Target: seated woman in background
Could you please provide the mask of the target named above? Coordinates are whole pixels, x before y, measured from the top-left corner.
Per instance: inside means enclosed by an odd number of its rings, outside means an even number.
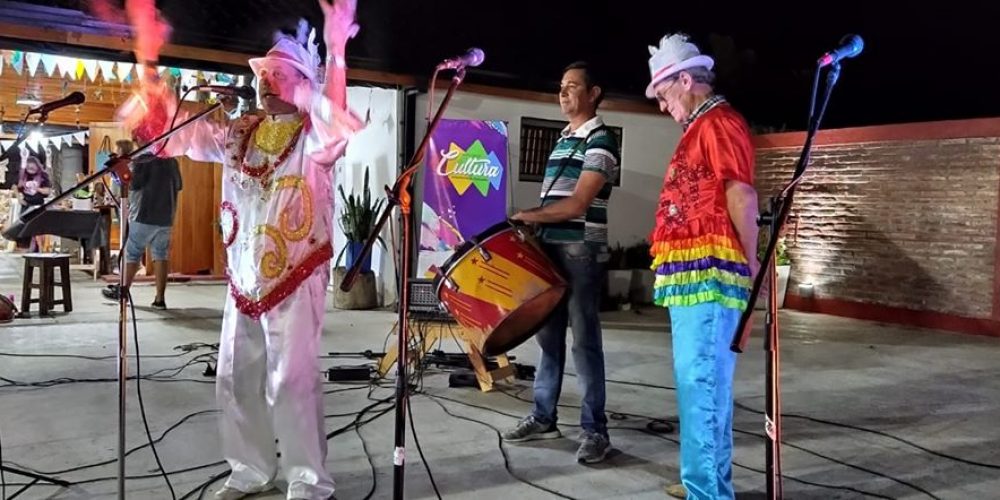
[[[44,204],[46,197],[51,193],[52,187],[50,179],[41,161],[36,156],[27,156],[20,171],[18,183],[16,189],[22,213],[32,207]],[[38,243],[31,238],[27,238],[16,241],[18,250],[38,251]]]

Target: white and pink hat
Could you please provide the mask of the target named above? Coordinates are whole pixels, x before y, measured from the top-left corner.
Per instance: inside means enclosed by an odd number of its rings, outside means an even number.
[[[263,63],[269,60],[281,60],[293,66],[301,72],[314,84],[318,83],[318,69],[321,62],[315,40],[315,29],[310,29],[307,22],[303,19],[299,23],[295,38],[280,32],[275,34],[275,44],[264,57],[250,59],[249,63],[253,71],[258,77]]]
[[[699,48],[688,41],[688,36],[681,34],[665,35],[660,41],[659,47],[649,46],[650,55],[649,64],[651,80],[646,89],[646,98],[655,98],[654,87],[661,81],[683,70],[695,67],[703,67],[710,70],[714,65],[714,61],[711,57],[701,54]]]

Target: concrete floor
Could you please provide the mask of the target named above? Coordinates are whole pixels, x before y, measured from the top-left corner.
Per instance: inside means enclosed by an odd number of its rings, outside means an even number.
[[[783,473],[786,499],[894,498],[1000,499],[1000,376],[1000,339],[966,336],[816,315],[782,312]],[[564,498],[664,499],[663,486],[677,477],[677,435],[645,432],[649,417],[670,418],[676,415],[674,393],[668,389],[627,385],[621,381],[672,386],[669,335],[664,311],[653,309],[609,314],[604,322],[608,385],[607,411],[630,414],[611,421],[614,452],[605,463],[587,467],[574,462],[578,396],[574,378],[566,377],[561,422],[566,439],[499,448],[496,430],[510,425],[528,411],[531,389],[526,381],[518,381],[490,394],[467,388],[449,388],[447,372],[428,372],[422,393],[411,399],[419,439],[443,498],[508,499],[560,497],[539,488],[557,492]],[[117,439],[116,306],[100,297],[97,284],[74,274],[74,312],[49,319],[28,319],[0,326],[0,376],[18,383],[98,378],[94,382],[57,384],[50,387],[15,387],[0,381],[0,427],[3,463],[51,473],[75,484],[69,489],[37,484],[17,498],[108,499],[116,497],[115,463],[71,472],[60,471],[115,459]],[[204,362],[176,370],[208,349],[183,354],[176,345],[217,342],[225,288],[219,285],[172,285],[168,290],[169,312],[149,310],[152,288],[140,285],[136,291],[142,374],[167,370],[141,384],[152,435],[163,438],[156,447],[167,471],[189,470],[170,475],[178,498],[227,468],[220,463],[212,378],[203,376]],[[377,483],[373,498],[392,498],[393,419],[391,410],[373,422],[330,439],[328,467],[337,481],[340,500],[363,499],[373,485],[372,470],[362,446],[361,435],[374,463]],[[735,483],[741,498],[764,498],[764,452],[761,410],[764,403],[764,358],[758,331],[739,363],[736,386]],[[323,346],[328,351],[380,351],[394,321],[394,313],[340,311],[329,308]],[[147,446],[127,457],[127,499],[171,499]],[[326,403],[329,431],[350,424],[354,413],[370,404],[368,391],[349,384],[328,384]],[[435,498],[408,429],[406,498]],[[129,384],[127,448],[143,446],[146,440],[133,381]],[[20,295],[19,258],[0,253],[0,293]],[[519,363],[536,364],[537,347],[530,341],[513,352]],[[329,358],[322,361],[324,367],[362,363],[357,358]],[[391,383],[373,390],[370,398],[392,397]],[[6,473],[8,497],[24,478]],[[105,357],[97,360],[67,357],[26,357],[22,354]],[[460,352],[456,344],[444,344],[446,352]],[[507,455],[513,475],[503,467]],[[276,493],[255,498],[283,498]]]

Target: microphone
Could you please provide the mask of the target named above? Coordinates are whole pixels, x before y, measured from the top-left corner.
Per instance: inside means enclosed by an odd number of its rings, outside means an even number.
[[[839,63],[843,59],[851,58],[860,54],[864,46],[862,38],[857,35],[847,35],[841,41],[841,46],[834,50],[823,55],[818,62],[820,68],[833,64]]]
[[[82,92],[76,91],[61,99],[43,104],[28,111],[28,115],[35,114],[47,115],[50,112],[54,110],[65,106],[82,104],[85,100],[85,96]]]
[[[474,67],[479,66],[483,62],[485,55],[482,49],[476,48],[474,47],[467,50],[465,54],[457,57],[451,58],[445,60],[437,66],[437,70],[454,69],[469,67]]]
[[[256,92],[252,87],[246,86],[231,86],[209,85],[199,85],[185,89],[188,90],[198,89],[211,92],[222,95],[232,96],[234,95],[248,100],[252,99],[256,96]]]

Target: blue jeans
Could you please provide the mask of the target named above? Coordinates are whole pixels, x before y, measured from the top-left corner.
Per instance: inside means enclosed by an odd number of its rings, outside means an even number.
[[[565,366],[567,323],[571,322],[573,334],[573,346],[572,350],[577,377],[582,394],[581,426],[586,431],[607,435],[607,419],[604,411],[606,398],[604,357],[600,321],[598,314],[605,272],[605,247],[583,243],[543,244],[545,251],[568,281],[569,286],[566,295],[536,335],[541,351],[541,355],[534,381],[534,400],[533,417],[543,424],[557,423],[557,405],[561,392]]]
[[[168,261],[172,228],[168,226],[157,226],[134,221],[130,221],[128,228],[128,238],[125,245],[126,263],[139,263],[148,245],[150,247],[153,261]]]
[[[680,476],[689,500],[735,499],[732,481],[732,424],[733,404],[732,387],[737,355],[730,350],[730,344],[742,311],[711,302],[690,306],[670,307],[670,315],[673,346],[674,376],[677,387],[677,402],[681,441]]]

